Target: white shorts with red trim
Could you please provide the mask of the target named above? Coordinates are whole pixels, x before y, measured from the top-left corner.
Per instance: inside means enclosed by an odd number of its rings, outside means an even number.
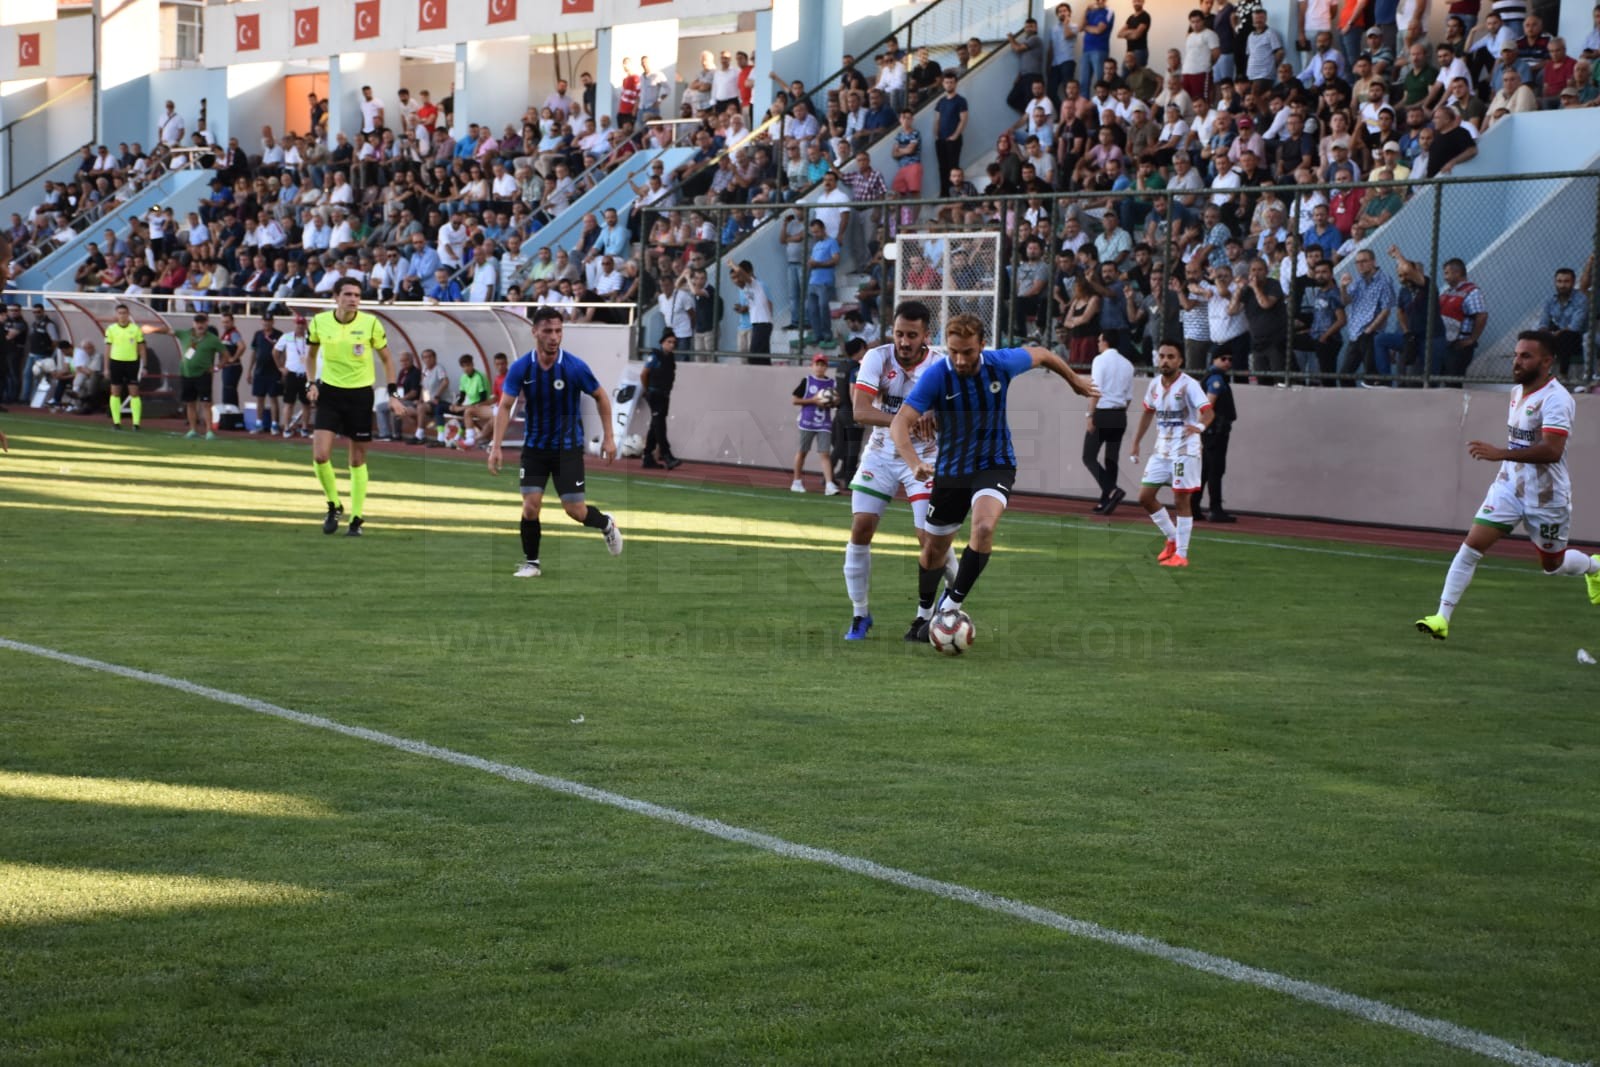
[[[1513,532],[1519,523],[1525,527],[1536,548],[1542,553],[1553,554],[1563,552],[1567,547],[1570,529],[1571,507],[1529,506],[1516,492],[1511,482],[1497,479],[1491,485],[1478,512],[1474,516],[1474,522],[1495,527],[1507,533]]]
[[[1147,460],[1141,482],[1146,486],[1171,486],[1175,493],[1190,493],[1199,492],[1201,488],[1201,457],[1181,455],[1170,458],[1152,454]]]
[[[850,483],[853,513],[869,513],[881,516],[898,490],[902,490],[912,507],[914,527],[923,530],[933,481],[920,481],[892,449],[865,449],[862,454],[859,468]],[[933,456],[923,456],[931,465]]]

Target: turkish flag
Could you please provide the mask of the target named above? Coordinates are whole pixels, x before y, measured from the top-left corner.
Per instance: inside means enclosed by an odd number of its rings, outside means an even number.
[[[562,0],[562,14],[594,13],[594,0]]]
[[[236,52],[256,51],[260,49],[259,14],[236,15]]]
[[[673,0],[639,0],[641,7],[665,3],[671,3]]]
[[[447,28],[447,0],[419,0],[418,15],[418,31],[442,30]]]
[[[355,39],[369,39],[378,37],[380,32],[380,0],[357,0],[355,7],[355,26],[353,35]]]
[[[41,65],[41,33],[18,33],[18,67],[36,67]]]
[[[304,9],[295,9],[294,32],[294,43],[295,47],[314,45],[318,44],[319,28],[319,10],[313,7]]]
[[[517,0],[489,0],[487,22],[493,24],[516,21],[517,16]]]

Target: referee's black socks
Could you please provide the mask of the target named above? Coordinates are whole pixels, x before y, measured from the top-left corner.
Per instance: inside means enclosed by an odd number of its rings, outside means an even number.
[[[586,527],[604,530],[609,522],[609,517],[593,505],[589,505],[585,516],[581,521],[582,525]]]
[[[531,562],[538,562],[540,557],[541,528],[540,519],[523,517],[520,524],[520,533],[525,559]]]

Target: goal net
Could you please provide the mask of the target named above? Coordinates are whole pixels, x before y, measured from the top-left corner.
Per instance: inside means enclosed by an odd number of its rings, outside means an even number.
[[[944,324],[953,316],[970,313],[984,323],[986,343],[993,345],[999,336],[1001,235],[997,232],[957,232],[923,233],[900,232],[897,239],[898,246],[895,272],[896,300],[916,300],[928,305],[933,317],[930,342],[942,345]]]

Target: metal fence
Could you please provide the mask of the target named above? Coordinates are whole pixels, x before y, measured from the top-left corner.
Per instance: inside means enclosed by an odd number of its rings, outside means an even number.
[[[1600,250],[1600,172],[1578,171],[1507,177],[1322,184],[1261,184],[1226,191],[1143,188],[968,197],[961,200],[897,199],[852,204],[851,226],[873,219],[864,263],[840,263],[839,294],[825,323],[804,323],[804,308],[787,306],[782,278],[762,278],[775,300],[771,355],[703,345],[690,358],[762,361],[839,347],[847,338],[842,314],[853,309],[885,334],[896,298],[894,262],[898,232],[998,230],[1002,234],[1001,325],[993,344],[1039,342],[1070,357],[1073,338],[1107,331],[1126,354],[1147,358],[1167,336],[1183,343],[1191,366],[1203,366],[1220,347],[1235,352],[1235,371],[1263,382],[1310,385],[1431,386],[1507,381],[1517,332],[1537,328],[1557,333],[1560,374],[1569,384],[1586,385],[1596,378],[1600,328],[1595,259]],[[725,291],[713,304],[714,326],[695,333],[715,338],[738,302],[724,267],[742,260],[740,244],[793,211],[805,226],[804,261],[816,247],[808,224],[838,205],[772,204],[760,217],[746,204],[694,203],[661,208],[666,213],[697,211],[709,218],[716,238],[679,249],[642,248],[641,266],[654,280],[641,288],[636,345],[647,348],[661,329],[653,298],[696,253]],[[721,237],[733,213],[746,213],[756,228],[727,245]],[[1242,290],[1238,300],[1216,298],[1217,279]],[[1331,279],[1318,284],[1317,257],[1332,260]],[[1263,262],[1267,277],[1250,284],[1251,260]],[[801,330],[785,330],[789,315]]]

